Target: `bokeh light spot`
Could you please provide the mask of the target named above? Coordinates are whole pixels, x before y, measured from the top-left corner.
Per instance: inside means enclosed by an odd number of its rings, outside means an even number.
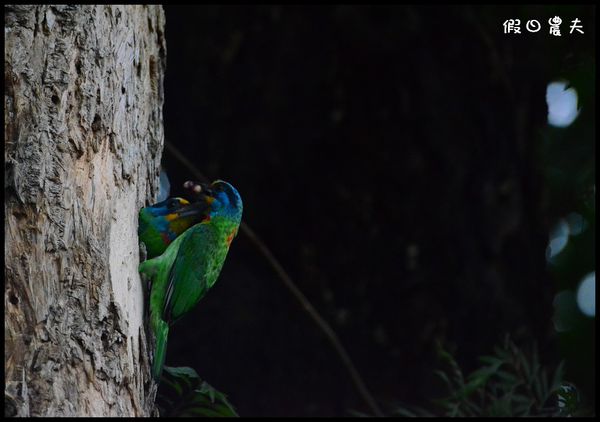
[[[587,316],[591,317],[595,316],[595,271],[585,276],[581,282],[578,288],[576,297],[578,306],[582,313]]]
[[[568,223],[565,219],[561,219],[557,224],[552,230],[549,237],[549,243],[546,252],[546,257],[549,262],[551,262],[555,256],[559,254],[565,247],[567,245],[570,232],[570,227]]]
[[[560,127],[567,127],[575,120],[579,113],[577,108],[578,98],[576,90],[573,88],[564,89],[568,86],[566,82],[560,82],[556,81],[549,84],[547,88],[546,99],[548,106],[548,123],[553,126]]]

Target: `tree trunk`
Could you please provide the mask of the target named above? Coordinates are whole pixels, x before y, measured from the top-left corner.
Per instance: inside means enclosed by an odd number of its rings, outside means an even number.
[[[154,413],[156,387],[150,378],[148,336],[143,323],[143,295],[138,273],[137,211],[157,194],[158,170],[163,146],[162,87],[165,64],[164,14],[161,6],[5,6],[5,416],[148,416]]]

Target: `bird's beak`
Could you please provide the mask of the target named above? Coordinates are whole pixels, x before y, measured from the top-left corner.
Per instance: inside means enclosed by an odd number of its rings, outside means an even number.
[[[202,198],[198,201],[192,203],[180,209],[177,213],[179,217],[188,217],[200,215],[205,214],[209,211],[210,205],[214,199],[207,196],[203,195],[206,199]],[[210,198],[210,202],[208,199]]]

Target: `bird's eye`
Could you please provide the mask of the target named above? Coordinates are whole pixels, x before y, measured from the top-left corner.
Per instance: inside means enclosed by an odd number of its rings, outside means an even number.
[[[168,204],[168,208],[170,209],[174,209],[176,207],[177,203],[177,201],[173,199],[174,200],[170,200]]]

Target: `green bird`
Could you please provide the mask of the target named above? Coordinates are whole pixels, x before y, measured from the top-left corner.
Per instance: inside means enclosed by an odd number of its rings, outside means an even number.
[[[155,336],[156,345],[152,373],[155,380],[159,381],[166,354],[166,347],[169,327],[192,309],[204,296],[217,280],[232,241],[237,234],[241,220],[243,208],[242,200],[237,190],[227,182],[218,180],[205,187],[197,202],[200,209],[208,208],[206,218],[188,229],[171,243],[161,255],[141,263],[138,271],[151,281],[150,300],[150,323]]]
[[[139,240],[145,244],[146,250],[147,258],[153,258],[162,254],[171,243],[181,234],[190,227],[206,218],[208,210],[208,204],[200,201],[191,204],[183,198],[175,197],[141,209],[139,213],[139,221],[138,232]]]

